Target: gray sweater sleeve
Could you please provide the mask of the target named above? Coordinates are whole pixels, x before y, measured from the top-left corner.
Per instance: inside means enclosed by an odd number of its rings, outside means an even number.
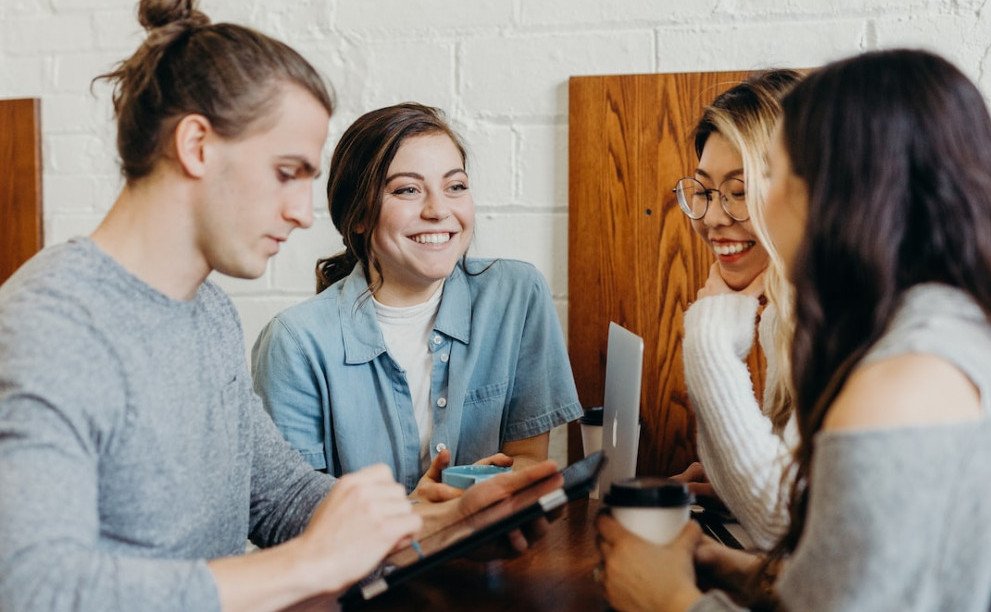
[[[19,318],[16,327],[7,316],[0,327],[0,363],[5,364],[0,374],[0,581],[0,610],[105,610],[219,610],[218,595],[210,571],[203,560],[157,559],[109,552],[101,546],[100,450],[115,443],[115,428],[125,417],[122,411],[107,408],[125,405],[126,390],[121,378],[107,375],[108,366],[118,359],[107,345],[92,335],[80,341],[80,328],[63,317]],[[48,344],[38,344],[33,341],[39,334],[51,336]],[[19,338],[22,332],[35,325],[33,337]],[[134,500],[120,499],[116,503],[127,504]]]
[[[276,545],[299,535],[307,525],[316,507],[329,491],[335,479],[331,476],[314,470],[304,459],[283,437],[263,407],[260,399],[252,393],[250,406],[254,435],[252,478],[250,540],[257,545],[263,547]]]

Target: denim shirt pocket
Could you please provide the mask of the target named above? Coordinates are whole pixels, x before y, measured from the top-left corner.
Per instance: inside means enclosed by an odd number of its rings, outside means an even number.
[[[467,391],[464,403],[465,408],[485,408],[493,406],[500,406],[504,403],[506,394],[508,387],[508,379],[498,382]]]
[[[502,443],[502,430],[505,417],[505,406],[508,387],[508,379],[468,390],[465,396],[461,420],[461,435],[457,456],[458,463],[471,463],[499,451]]]

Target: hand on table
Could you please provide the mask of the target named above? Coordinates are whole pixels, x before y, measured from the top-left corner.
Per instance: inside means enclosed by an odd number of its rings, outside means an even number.
[[[444,449],[437,454],[409,497],[412,501],[443,502],[460,497],[464,491],[459,488],[442,483],[442,472],[450,463],[450,450]],[[474,462],[478,465],[493,465],[503,467],[509,467],[513,465],[513,458],[502,453],[497,453]]]
[[[606,597],[613,608],[623,611],[643,610],[660,612],[685,610],[702,595],[696,586],[693,558],[702,536],[699,526],[690,520],[677,538],[669,544],[663,546],[650,543],[627,530],[608,514],[600,514],[596,521],[599,536],[597,542],[602,559],[601,579]]]

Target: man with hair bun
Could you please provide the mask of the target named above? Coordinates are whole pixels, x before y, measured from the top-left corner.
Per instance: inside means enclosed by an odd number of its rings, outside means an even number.
[[[240,324],[230,299],[206,277],[214,270],[239,278],[257,278],[292,231],[312,224],[312,182],[316,177],[333,103],[319,74],[287,45],[242,26],[210,23],[192,0],[141,0],[137,15],[149,34],[138,50],[105,77],[112,82],[124,187],[100,226],[91,235],[43,250],[0,288],[0,610],[271,610],[333,597],[375,568],[384,555],[416,534],[424,522],[437,521],[483,506],[555,471],[551,462],[495,479],[448,503],[412,505],[385,465],[373,466],[339,479],[313,471],[279,434],[252,390]],[[246,537],[265,550],[242,556]]]

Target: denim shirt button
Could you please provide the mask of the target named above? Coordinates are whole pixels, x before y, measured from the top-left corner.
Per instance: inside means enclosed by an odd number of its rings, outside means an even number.
[[[435,334],[432,340],[435,345],[439,345],[442,343],[443,339],[439,334]]]
[[[435,448],[438,453],[442,452],[443,450],[447,449],[447,446],[443,443],[438,443]]]
[[[441,408],[445,408],[447,404],[447,402],[446,398],[442,397],[437,400],[437,406]]]
[[[445,353],[440,356],[440,358],[441,362],[446,363],[447,363],[449,359],[449,355],[446,353]]]

